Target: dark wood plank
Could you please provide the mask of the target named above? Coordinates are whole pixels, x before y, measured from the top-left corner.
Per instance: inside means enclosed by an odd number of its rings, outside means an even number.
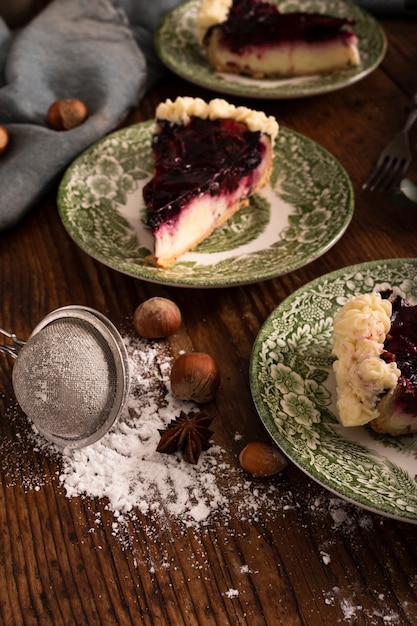
[[[221,363],[222,386],[210,409],[214,417],[215,442],[225,450],[224,489],[229,495],[230,516],[214,515],[208,524],[188,528],[172,517],[154,516],[139,511],[119,518],[104,499],[67,498],[59,481],[60,458],[43,448],[34,448],[29,425],[15,403],[11,380],[12,358],[0,355],[0,623],[6,625],[62,625],[164,624],[326,626],[340,624],[411,626],[417,622],[416,526],[378,516],[343,501],[312,481],[291,462],[281,475],[258,482],[245,475],[247,492],[233,494],[234,477],[239,470],[238,453],[245,443],[252,440],[269,440],[252,402],[249,383],[249,362],[253,343],[264,320],[291,292],[320,275],[344,266],[372,259],[416,256],[417,210],[397,207],[391,199],[363,192],[361,186],[381,148],[401,124],[408,95],[412,95],[417,49],[415,23],[406,20],[384,19],[389,45],[383,65],[361,82],[340,91],[303,100],[259,102],[231,99],[275,114],[280,123],[316,141],[338,158],[351,177],[357,201],[352,222],[340,241],[318,260],[285,276],[251,285],[226,289],[192,290],[151,284],[121,274],[94,261],[71,241],[58,217],[54,190],[13,230],[0,234],[1,325],[26,339],[36,324],[53,308],[76,302],[100,309],[126,334],[132,332],[132,317],[137,304],[154,294],[174,298],[183,312],[183,328],[168,344],[174,355],[184,348],[210,352]],[[152,118],[156,104],[167,96],[199,95],[207,99],[215,95],[169,74],[127,119],[131,123]],[[244,497],[259,491],[256,513],[245,508]],[[409,172],[417,177],[416,163]]]

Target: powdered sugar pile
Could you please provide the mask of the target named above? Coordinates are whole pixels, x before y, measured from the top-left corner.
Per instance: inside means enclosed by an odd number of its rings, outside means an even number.
[[[251,505],[251,515],[260,504],[251,492],[253,482],[246,479],[239,469],[233,468],[226,459],[226,452],[215,444],[201,455],[197,465],[188,464],[182,458],[180,452],[170,455],[156,452],[161,430],[183,410],[187,412],[198,409],[195,404],[176,399],[169,390],[169,377],[172,361],[171,357],[163,343],[145,341],[137,337],[124,339],[128,351],[131,379],[131,386],[126,409],[112,429],[98,442],[88,447],[72,451],[64,451],[60,481],[68,497],[83,495],[107,499],[112,510],[125,513],[135,509],[145,515],[171,516],[187,525],[205,523],[212,513],[221,511],[223,516],[228,514],[231,494],[246,492]],[[272,491],[277,488],[271,485],[265,489],[265,498]],[[215,421],[211,427],[215,431]]]
[[[182,410],[186,412],[202,409],[193,403],[177,400],[170,391],[169,377],[172,364],[172,356],[165,342],[149,341],[128,334],[123,340],[127,348],[131,381],[126,407],[108,433],[93,445],[80,449],[63,451],[54,447],[41,437],[34,428],[30,429],[17,406],[7,409],[7,418],[14,431],[12,439],[0,441],[0,450],[7,486],[22,484],[26,490],[38,490],[55,477],[43,472],[43,461],[49,457],[59,466],[59,482],[68,498],[78,497],[104,499],[121,528],[124,516],[131,518],[137,513],[150,517],[158,516],[158,521],[175,520],[185,527],[206,525],[213,516],[221,516],[223,521],[231,516],[231,511],[241,519],[256,519],[261,509],[268,509],[268,514],[273,515],[292,500],[292,494],[279,489],[280,475],[267,482],[253,480],[241,470],[230,450],[225,450],[213,442],[209,450],[203,452],[197,465],[188,464],[183,460],[180,452],[170,455],[156,452],[160,433]],[[19,466],[29,456],[31,460],[31,471]],[[217,416],[210,427],[216,433]],[[235,432],[235,441],[241,440],[241,435]]]
[[[182,411],[199,410],[196,405],[176,399],[170,391],[169,378],[173,358],[164,342],[142,340],[136,335],[123,337],[128,353],[131,383],[125,410],[107,434],[99,441],[85,448],[63,451],[55,449],[34,431],[29,431],[18,410],[9,409],[7,417],[15,431],[13,440],[0,441],[3,473],[7,478],[7,486],[21,483],[26,490],[38,490],[54,476],[42,473],[43,459],[50,455],[59,467],[59,482],[68,498],[79,497],[105,500],[108,508],[114,515],[116,525],[123,526],[124,517],[132,519],[138,513],[151,518],[157,516],[159,524],[166,520],[174,520],[186,527],[207,525],[215,516],[220,516],[223,522],[233,515],[241,520],[255,521],[267,515],[274,519],[292,510],[307,507],[319,518],[330,513],[335,527],[348,532],[357,525],[356,517],[350,514],[350,506],[345,502],[326,493],[308,503],[299,504],[290,489],[281,487],[281,474],[267,481],[253,479],[243,472],[230,451],[214,444],[201,455],[197,465],[188,464],[183,460],[180,452],[170,455],[156,452],[160,432]],[[31,472],[19,467],[19,462],[31,454]],[[365,512],[359,519],[359,524],[365,526],[372,521]],[[327,546],[323,546],[323,561],[330,562]],[[217,417],[210,428],[216,432]],[[235,442],[243,437],[236,431]],[[24,428],[15,427],[18,421]]]

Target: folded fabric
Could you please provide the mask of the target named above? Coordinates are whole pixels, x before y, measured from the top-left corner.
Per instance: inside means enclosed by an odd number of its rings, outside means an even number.
[[[162,68],[153,49],[153,32],[159,20],[167,10],[178,4],[178,0],[55,0],[19,32],[10,32],[0,17],[0,123],[7,128],[10,138],[6,151],[0,156],[0,231],[15,225],[58,179],[74,158],[91,144],[115,128],[130,108],[138,104],[145,91],[161,76]],[[59,131],[51,129],[46,122],[46,114],[51,103],[60,98],[80,98],[86,105],[90,114],[85,122],[73,130]]]

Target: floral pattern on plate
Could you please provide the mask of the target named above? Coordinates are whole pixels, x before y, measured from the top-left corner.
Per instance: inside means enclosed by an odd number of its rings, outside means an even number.
[[[152,177],[153,165],[151,139],[154,122],[150,121],[125,128],[102,139],[77,158],[64,175],[58,194],[58,207],[63,224],[76,243],[95,259],[121,272],[153,282],[192,287],[219,287],[256,282],[289,272],[314,260],[333,246],[347,228],[353,213],[354,195],[349,177],[338,161],[318,144],[295,132],[281,127],[274,149],[274,163],[270,183],[251,199],[249,206],[238,213],[191,252],[186,254],[171,267],[162,269],[151,266],[145,259],[153,245],[153,238],[146,224],[146,211],[142,196],[143,185]]]
[[[250,374],[252,393],[260,418],[276,443],[305,473],[333,492],[367,509],[402,520],[417,523],[417,436],[394,437],[376,434],[369,427],[347,428],[341,426],[337,418],[335,381],[332,368],[333,358],[331,352],[334,314],[351,296],[391,288],[414,304],[417,304],[417,259],[391,259],[356,265],[325,275],[294,292],[268,318],[259,333],[252,352]]]
[[[378,66],[385,55],[387,44],[385,34],[376,20],[364,10],[352,3],[341,0],[279,0],[280,11],[303,11],[325,13],[335,16],[352,18],[355,23],[353,28],[358,38],[361,61],[360,66],[347,70],[315,76],[273,79],[257,79],[214,71],[209,65],[204,50],[197,39],[196,30],[196,18],[200,0],[187,0],[165,15],[155,32],[155,45],[160,58],[167,67],[178,75],[192,83],[226,94],[267,99],[281,99],[311,96],[331,92],[352,84],[364,78]]]

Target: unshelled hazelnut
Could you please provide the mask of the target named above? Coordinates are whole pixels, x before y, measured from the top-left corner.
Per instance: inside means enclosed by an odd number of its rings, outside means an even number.
[[[86,105],[81,100],[74,98],[59,99],[52,103],[47,112],[47,122],[54,130],[70,130],[82,124],[88,118],[88,111]]]
[[[174,362],[171,371],[170,379],[172,393],[178,398],[184,400],[192,400],[199,404],[201,404],[211,401],[214,397],[220,385],[220,373],[216,363],[210,355],[200,352],[191,352],[180,355]]]
[[[142,337],[150,339],[164,338],[175,333],[181,327],[181,313],[179,307],[171,300],[161,297],[152,297],[139,305],[135,311],[133,321],[136,332]]]
[[[0,154],[1,154],[5,151],[9,141],[9,134],[7,129],[2,125],[0,125]]]
[[[251,474],[256,477],[267,477],[278,473],[284,469],[287,464],[287,460],[274,445],[260,442],[251,442],[243,448],[239,455],[239,461],[242,468]]]

